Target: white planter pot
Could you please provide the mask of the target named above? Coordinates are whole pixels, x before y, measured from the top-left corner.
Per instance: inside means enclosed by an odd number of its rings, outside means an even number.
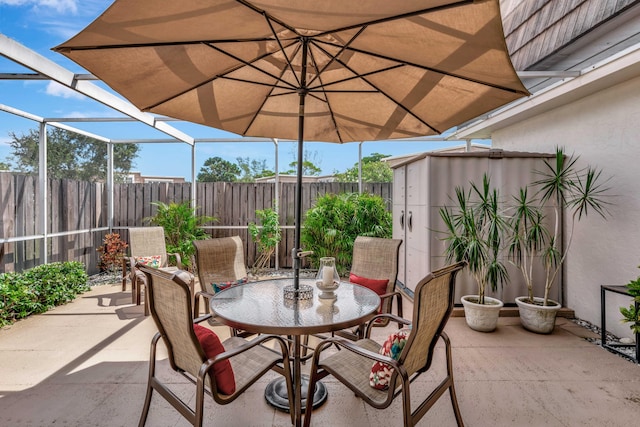
[[[548,302],[553,305],[544,306],[542,305],[544,298],[534,297],[534,301],[540,302],[541,305],[524,302],[529,297],[523,296],[515,299],[516,303],[519,308],[519,312],[521,323],[524,328],[532,332],[543,334],[549,334],[554,330],[556,317],[557,313],[562,305],[549,299]]]
[[[503,302],[497,299],[485,296],[485,304],[479,304],[471,301],[479,299],[477,295],[468,295],[461,298],[464,309],[466,322],[471,329],[482,332],[491,332],[496,329],[500,310],[503,306]]]

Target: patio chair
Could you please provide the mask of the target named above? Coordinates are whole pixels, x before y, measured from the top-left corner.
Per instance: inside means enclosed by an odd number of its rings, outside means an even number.
[[[352,265],[349,278],[351,282],[365,286],[375,291],[382,298],[379,313],[392,313],[394,296],[397,302],[396,312],[399,317],[403,317],[402,302],[402,295],[395,288],[397,278],[399,249],[402,240],[361,236],[357,236],[353,244]],[[332,332],[332,336],[340,336],[354,341],[363,338],[364,324],[352,329],[348,329]],[[390,322],[389,318],[382,317],[372,326],[381,327],[386,327]],[[303,341],[303,357],[306,357],[309,347],[309,336],[304,336]],[[315,338],[324,339],[324,335],[314,333]],[[398,327],[402,328],[402,323],[398,323]]]
[[[144,266],[138,267],[147,277],[150,311],[158,330],[151,342],[150,362],[146,395],[139,423],[140,427],[144,426],[149,412],[152,395],[155,390],[194,426],[202,426],[205,393],[211,396],[215,402],[222,405],[231,403],[266,373],[273,370],[285,376],[288,395],[293,396],[288,349],[288,345],[283,338],[273,335],[262,335],[250,341],[237,337],[231,337],[221,343],[213,331],[198,324],[211,315],[192,320],[192,301],[188,281],[190,276],[181,270],[171,273]],[[161,339],[165,344],[170,367],[194,384],[196,393],[194,409],[170,390],[169,386],[174,380],[168,379],[166,383],[156,376],[156,359],[157,345]],[[165,373],[161,378],[167,378]]]
[[[195,294],[194,317],[199,316],[201,298],[205,300],[205,312],[209,310],[209,298],[222,288],[244,283],[248,280],[248,276],[245,263],[243,242],[239,236],[216,238],[194,241],[196,264],[201,290]]]
[[[396,301],[396,313],[399,317],[403,317],[402,304],[402,295],[395,288],[397,279],[399,248],[403,240],[358,236],[354,242],[352,260],[352,265],[350,273],[350,281],[370,288],[378,293],[382,301],[379,313],[392,313],[394,298]],[[353,330],[336,331],[335,335],[353,340],[362,339],[364,327],[361,326]],[[378,327],[386,327],[391,320],[386,317],[382,317],[371,326]],[[398,323],[398,328],[402,328],[402,324]]]
[[[171,272],[182,268],[180,255],[176,253],[171,253],[167,254],[166,247],[164,229],[158,226],[156,227],[138,227],[129,229],[129,239],[130,257],[128,261],[130,268],[129,276],[132,287],[132,301],[137,305],[141,305],[141,288],[146,285],[146,277],[136,267],[137,264],[142,264],[161,269],[162,270]],[[168,255],[175,256],[177,266],[168,266]],[[149,315],[149,309],[146,297],[144,311],[145,316]],[[126,283],[123,279],[123,291],[126,287]],[[191,287],[193,290],[193,275],[192,277]]]
[[[329,338],[316,347],[312,359],[308,390],[314,390],[317,381],[331,374],[374,408],[382,409],[389,407],[397,396],[402,395],[403,426],[413,426],[421,419],[443,393],[448,389],[458,427],[463,425],[454,387],[450,339],[443,330],[453,309],[455,276],[466,264],[462,262],[432,272],[420,281],[415,291],[413,318],[412,323],[391,314],[379,314],[366,324],[364,339],[354,342],[339,337]],[[429,370],[433,360],[434,349],[439,338],[444,341],[446,357],[446,378],[412,411],[411,398],[416,399],[417,393],[411,393],[411,384],[420,374]],[[392,320],[412,325],[409,329],[402,329],[396,332],[382,345],[369,338],[372,324],[380,317],[388,317]],[[322,352],[334,344],[342,350],[325,357]],[[309,426],[313,411],[306,411],[304,426]]]

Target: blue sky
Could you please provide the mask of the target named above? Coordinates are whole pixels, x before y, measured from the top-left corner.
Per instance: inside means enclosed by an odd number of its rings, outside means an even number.
[[[74,72],[81,73],[87,72],[58,53],[51,52],[51,48],[67,40],[85,27],[113,2],[108,0],[0,0],[0,33]],[[114,117],[120,115],[103,105],[49,81],[0,80],[0,103],[46,118],[61,117]],[[185,144],[143,144],[133,169],[149,175],[183,176],[190,180],[191,174],[191,147]],[[268,167],[273,169],[275,164],[274,144],[270,143],[208,143],[198,145],[196,151],[196,173],[208,157],[218,156],[235,164],[237,157],[265,160]],[[358,143],[343,144],[317,143],[309,142],[304,145],[324,174],[341,172],[354,165],[358,159]],[[112,139],[168,138],[168,136],[142,124],[110,122],[106,123],[67,123],[72,126]],[[457,145],[461,142],[365,142],[362,149],[363,157],[375,152],[391,155],[414,153]],[[20,134],[37,127],[37,123],[0,111],[0,161],[5,161],[10,154],[9,132]],[[219,130],[183,122],[168,122],[173,126],[196,138],[221,138],[238,136]],[[282,142],[279,149],[279,170],[286,170],[295,157],[296,150],[295,143]],[[0,73],[29,72],[24,67],[0,57]]]

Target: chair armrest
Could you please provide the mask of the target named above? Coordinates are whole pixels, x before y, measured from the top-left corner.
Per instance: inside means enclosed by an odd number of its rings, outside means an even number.
[[[129,271],[130,279],[131,281],[135,280],[136,274],[136,262],[134,257],[132,256],[133,257],[128,257],[129,269],[131,270]]]
[[[174,256],[176,259],[176,265],[178,269],[182,270],[183,268],[180,254],[178,253],[167,253],[167,257],[170,256]]]
[[[399,316],[389,313],[384,313],[376,315],[372,318],[365,324],[364,337],[369,338],[370,336],[372,326],[378,318],[388,318],[396,322],[400,325],[400,324],[407,325],[411,324],[412,322]]]
[[[402,293],[398,291],[395,291],[380,295],[381,300],[394,297],[395,295],[397,302],[396,301],[397,306],[396,311],[397,311],[397,315],[401,317],[403,316],[403,312]],[[401,327],[400,323],[398,323],[398,327],[400,328]]]
[[[336,345],[338,347],[352,352],[372,360],[373,362],[378,361],[389,365],[395,369],[401,369],[400,365],[397,360],[366,349],[359,346],[353,342],[343,338],[333,337],[335,338],[328,338],[316,347],[314,354],[314,364],[317,366],[320,354],[326,348],[332,345]]]
[[[401,296],[401,293],[398,291],[395,291],[391,292],[380,295],[378,296],[382,299],[390,298],[394,296]]]
[[[205,291],[199,291],[195,293],[194,298],[194,308],[193,306],[194,314],[194,318],[197,318],[200,314],[200,297],[204,298],[206,303],[206,307],[208,307],[209,303],[209,299],[213,297],[213,294],[209,293]],[[206,311],[208,311],[208,308],[206,308]]]
[[[196,324],[200,323],[213,317],[212,316],[210,313],[199,317],[194,318],[193,323]]]

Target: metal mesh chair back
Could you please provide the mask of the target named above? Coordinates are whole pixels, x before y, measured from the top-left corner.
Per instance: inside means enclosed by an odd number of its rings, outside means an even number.
[[[458,272],[464,267],[465,262],[454,264],[433,272],[420,281],[415,291],[414,302],[414,309],[412,323],[412,331],[399,360],[404,366],[409,375],[425,370],[430,367],[437,339],[447,323],[454,305],[454,292],[455,278]]]
[[[354,242],[351,272],[353,274],[371,279],[388,279],[388,283],[386,293],[394,292],[396,283],[398,271],[398,262],[399,248],[402,240],[398,239],[390,239],[362,236],[358,236]],[[393,298],[385,298],[382,302],[381,313],[391,313]],[[380,326],[388,325],[388,319],[384,319]]]
[[[151,256],[161,255],[161,260],[160,267],[167,267],[167,256],[164,229],[158,226],[156,227],[138,227],[129,229],[129,244],[130,252],[132,257]]]
[[[167,347],[169,360],[173,369],[182,370],[196,377],[202,364],[207,359],[194,333],[190,292],[188,282],[181,278],[181,274],[186,274],[186,272],[169,273],[151,268],[140,267],[148,277],[149,306],[152,317]]]
[[[228,237],[194,241],[194,245],[196,250],[196,257],[197,271],[200,283],[203,290],[210,293],[215,293],[211,283],[222,283],[238,280],[247,277],[247,273],[245,263],[243,243],[239,236]]]

